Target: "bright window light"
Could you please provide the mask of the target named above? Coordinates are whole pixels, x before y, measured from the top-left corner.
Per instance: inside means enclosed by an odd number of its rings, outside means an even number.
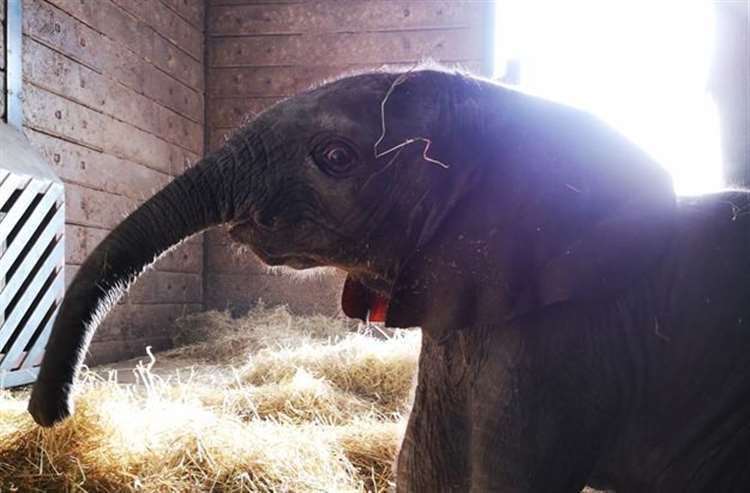
[[[496,14],[496,77],[503,78],[509,59],[520,62],[520,87],[525,91],[586,109],[608,122],[644,149],[672,173],[676,191],[681,194],[696,194],[718,190],[722,185],[720,144],[717,111],[706,89],[713,35],[713,17],[711,3],[703,1],[573,0],[558,1],[524,0],[498,0]]]

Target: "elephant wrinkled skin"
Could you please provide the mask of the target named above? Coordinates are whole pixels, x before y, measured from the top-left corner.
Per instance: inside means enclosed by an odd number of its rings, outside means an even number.
[[[189,236],[210,227],[226,223],[234,240],[247,244],[266,263],[300,269],[331,265],[348,272],[341,305],[348,316],[384,320],[388,326],[422,327],[423,338],[415,400],[397,463],[398,491],[577,492],[587,483],[623,492],[750,491],[750,306],[745,275],[750,272],[748,194],[739,191],[675,200],[669,176],[642,151],[589,114],[470,76],[436,69],[420,69],[401,73],[377,72],[345,77],[285,100],[258,116],[220,149],[177,178],[123,221],[87,259],[70,287],[56,321],[28,409],[38,423],[48,427],[72,413],[71,389],[94,329],[120,295],[155,258]]]

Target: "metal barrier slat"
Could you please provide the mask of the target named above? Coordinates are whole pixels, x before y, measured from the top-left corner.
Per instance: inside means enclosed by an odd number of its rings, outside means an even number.
[[[15,191],[23,187],[24,179],[27,183],[30,179],[29,177],[10,174],[0,184],[0,206],[1,208]]]
[[[0,258],[0,276],[5,276],[8,270],[26,245],[28,241],[51,208],[58,201],[60,197],[53,193],[47,192],[36,207],[41,212],[38,214],[32,214],[20,229],[13,242],[7,246],[5,251]]]
[[[0,223],[0,238],[6,239],[14,227],[24,214],[35,197],[42,191],[46,184],[43,182],[31,179],[23,190],[21,194],[12,206]]]
[[[64,277],[62,268],[40,302],[34,307],[34,311],[23,329],[30,328],[30,330],[22,330],[21,334],[14,340],[11,347],[0,362],[0,370],[11,370],[15,368],[18,359],[23,350],[42,321],[42,319],[52,306],[56,302],[61,298],[64,288]],[[52,323],[55,317],[53,315],[47,323]]]
[[[31,254],[26,256],[15,272],[11,279],[9,279],[4,289],[0,294],[0,309],[4,310],[8,305],[32,270],[39,258]],[[64,227],[64,209],[59,209],[44,230],[38,239],[37,243],[42,251],[53,241],[56,235],[60,234]],[[0,269],[0,275],[4,276],[6,271]],[[0,264],[2,264],[2,259],[0,259]]]
[[[43,328],[37,340],[29,349],[20,368],[18,370],[35,367],[39,365],[41,361],[41,355],[40,351],[44,351],[49,335],[60,310],[59,303],[54,312]],[[63,276],[63,285],[61,288],[60,296],[64,295],[64,273]]]
[[[31,383],[35,381],[39,372],[39,367],[33,367],[9,372],[5,371],[0,371],[0,388],[14,387]]]
[[[39,294],[39,289],[49,277],[53,270],[60,266],[61,260],[59,253],[64,247],[64,242],[60,241],[53,252],[56,255],[49,255],[45,262],[37,272],[26,290],[19,301],[13,308],[12,312],[0,328],[0,347],[4,346],[15,331],[23,316],[27,311],[35,297]]]

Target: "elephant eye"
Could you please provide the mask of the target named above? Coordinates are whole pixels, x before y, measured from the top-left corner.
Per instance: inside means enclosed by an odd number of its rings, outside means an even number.
[[[336,147],[328,150],[327,151],[325,156],[327,161],[331,164],[339,167],[348,165],[352,161],[352,157],[348,150],[342,147]]]
[[[356,161],[356,155],[349,145],[343,142],[335,141],[321,147],[315,154],[315,160],[319,167],[325,172],[331,174],[335,174],[348,171]]]

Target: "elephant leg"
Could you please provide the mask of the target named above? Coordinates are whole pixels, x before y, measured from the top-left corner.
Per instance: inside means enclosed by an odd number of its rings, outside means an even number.
[[[430,493],[449,492],[465,492],[469,489],[468,450],[468,424],[465,407],[465,389],[454,384],[460,364],[449,347],[443,347],[424,336],[419,360],[418,379],[413,405],[404,439],[398,456],[397,467],[397,491],[401,493],[424,492]]]
[[[584,393],[576,378],[568,379],[568,372],[547,368],[547,360],[540,365],[533,363],[540,357],[522,341],[522,335],[509,331],[476,331],[454,336],[447,343],[439,344],[424,335],[420,357],[418,381],[413,408],[397,463],[397,492],[511,492],[578,493],[585,485],[598,457],[600,432],[602,424],[599,413],[586,409]]]
[[[477,334],[477,340],[469,345],[475,349],[469,360],[472,377],[467,398],[471,428],[469,432],[471,446],[468,455],[471,473],[469,492],[519,492],[578,493],[586,484],[598,458],[598,420],[581,405],[585,392],[574,382],[568,381],[568,373],[559,369],[549,368],[551,361],[547,358],[541,358],[522,335],[499,331],[495,333]]]

